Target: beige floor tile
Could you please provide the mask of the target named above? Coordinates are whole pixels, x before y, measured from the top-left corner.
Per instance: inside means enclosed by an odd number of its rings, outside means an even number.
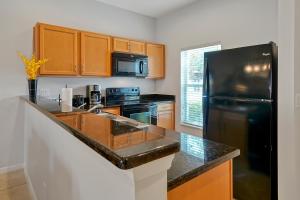
[[[24,185],[26,182],[26,181],[23,169],[12,172],[4,173],[5,174],[0,174],[0,191],[3,190],[9,189],[16,186]]]
[[[0,191],[0,199],[3,200],[31,200],[30,194],[26,184],[18,186],[17,186],[7,190]]]

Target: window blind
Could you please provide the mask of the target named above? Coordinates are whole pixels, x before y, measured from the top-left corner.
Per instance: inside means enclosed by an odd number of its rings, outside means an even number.
[[[181,51],[181,122],[184,124],[190,125],[198,127],[202,127],[203,125],[202,96],[203,81],[204,69],[204,53],[214,51],[221,50],[221,45],[212,45],[214,46],[209,46]]]

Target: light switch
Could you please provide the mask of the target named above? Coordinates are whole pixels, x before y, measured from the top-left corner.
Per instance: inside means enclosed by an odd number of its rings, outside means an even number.
[[[300,93],[296,93],[296,95],[295,102],[296,100],[295,104],[296,102],[296,108],[300,108]]]

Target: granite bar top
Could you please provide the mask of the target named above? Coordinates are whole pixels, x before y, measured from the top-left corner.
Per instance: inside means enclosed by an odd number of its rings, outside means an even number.
[[[74,109],[71,107],[60,106],[59,102],[38,97],[34,102],[23,96],[22,99],[23,99],[57,123],[63,128],[104,157],[120,169],[128,169],[136,167],[157,159],[173,154],[179,151],[180,145],[177,140],[166,136],[166,131],[165,129],[150,125],[146,126],[129,124],[123,118],[107,113],[101,113],[97,114],[84,111],[86,110]]]
[[[176,139],[180,144],[180,151],[176,153],[171,167],[168,171],[168,190],[171,190],[192,179],[227,161],[232,159],[240,155],[240,151],[236,148],[204,139],[200,137],[184,133],[180,133],[171,131],[167,131],[167,136],[171,138]]]
[[[107,116],[93,113],[89,113],[84,110],[77,109],[73,109],[68,112],[61,112],[62,108],[58,102],[52,101],[46,99],[38,98],[36,102],[32,102],[26,97],[21,97],[26,101],[63,127],[70,133],[89,146],[108,160],[121,169],[129,169],[166,156],[175,153],[175,157],[171,167],[168,171],[168,190],[171,190],[221,164],[238,156],[241,152],[236,148],[204,139],[200,137],[165,129],[151,125],[144,127],[137,127],[134,125],[128,124],[116,119],[112,119],[116,116],[111,114]],[[79,123],[69,124],[68,118],[74,116]]]

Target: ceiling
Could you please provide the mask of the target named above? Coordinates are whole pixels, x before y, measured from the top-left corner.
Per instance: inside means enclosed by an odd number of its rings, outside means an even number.
[[[148,16],[156,18],[175,10],[185,6],[193,2],[198,1],[196,0],[95,0],[99,2],[100,2],[124,9],[137,13]]]

